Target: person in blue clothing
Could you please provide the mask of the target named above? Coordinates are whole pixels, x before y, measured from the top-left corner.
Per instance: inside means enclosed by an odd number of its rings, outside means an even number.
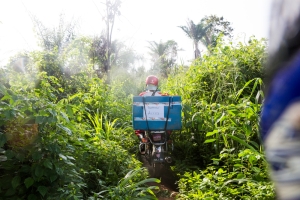
[[[266,157],[270,165],[271,178],[275,185],[277,199],[289,200],[300,199],[300,0],[274,0],[272,10],[271,16],[269,44],[269,55],[266,67],[265,90],[265,98],[262,110],[260,123],[262,140],[265,148]]]

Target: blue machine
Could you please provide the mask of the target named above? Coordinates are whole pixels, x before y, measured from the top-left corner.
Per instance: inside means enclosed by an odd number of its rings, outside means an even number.
[[[134,130],[150,130],[154,131],[175,130],[180,130],[182,126],[181,121],[181,111],[182,107],[181,102],[181,97],[179,96],[134,96],[133,99],[133,126]]]

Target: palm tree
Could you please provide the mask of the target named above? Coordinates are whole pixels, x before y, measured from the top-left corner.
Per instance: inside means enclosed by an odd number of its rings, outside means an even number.
[[[209,16],[205,16],[202,20],[201,18],[201,23],[206,24],[211,26],[207,29],[205,37],[202,38],[201,41],[208,49],[211,47],[215,47],[217,44],[217,40],[220,35],[221,34],[230,38],[233,36],[231,35],[233,30],[233,28],[231,27],[231,23],[227,21],[222,17],[218,17],[215,15],[211,15]]]
[[[176,42],[172,40],[168,40],[167,42],[163,42],[161,41],[158,43],[154,41],[149,42],[150,46],[148,47],[150,50],[150,54],[152,57],[152,61],[154,65],[152,70],[156,70],[160,71],[161,75],[165,77],[167,77],[169,72],[171,68],[175,64],[177,55],[177,44]]]
[[[188,20],[187,22],[187,26],[179,26],[187,35],[187,36],[193,40],[194,49],[195,55],[195,59],[202,56],[201,55],[199,48],[199,42],[206,36],[206,32],[210,27],[212,25],[208,24],[208,25],[201,22],[197,24],[193,24],[195,23],[191,20]]]

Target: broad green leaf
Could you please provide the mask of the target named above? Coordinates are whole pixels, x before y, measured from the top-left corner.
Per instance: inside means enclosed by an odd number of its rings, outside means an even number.
[[[65,114],[67,113],[61,112],[60,113],[62,116],[66,121],[66,122],[70,122],[68,116]]]
[[[20,153],[16,155],[16,157],[19,161],[23,162],[25,159],[25,155],[22,153]]]
[[[58,167],[56,167],[56,171],[58,175],[63,175],[64,172],[63,169],[62,169]]]
[[[50,151],[55,153],[59,153],[60,151],[60,149],[58,145],[56,144],[52,144],[48,145],[49,152]]]
[[[53,117],[56,117],[57,116],[57,112],[53,109],[49,108],[47,110],[51,113]]]
[[[208,136],[206,137],[211,136],[215,134],[218,133],[218,130],[213,130],[215,131],[209,132],[205,135]]]
[[[256,157],[254,155],[250,155],[248,159],[248,160],[252,165],[256,163],[257,161]]]
[[[15,190],[20,184],[21,179],[20,176],[15,176],[12,180],[12,185]]]
[[[32,194],[31,193],[28,197],[28,200],[37,200],[38,199],[36,195]]]
[[[11,150],[7,150],[6,149],[5,154],[8,160],[9,159],[10,159],[14,157],[15,155],[15,153]]]
[[[23,164],[21,170],[20,168],[20,172],[25,173],[30,173],[31,169],[31,166],[27,165]],[[31,165],[31,163],[29,164]]]
[[[1,155],[0,158],[0,162],[3,162],[7,160],[7,157],[3,155]]]
[[[59,154],[59,157],[66,161],[67,159],[67,157],[62,154]]]
[[[11,196],[15,194],[16,192],[16,190],[12,188],[10,188],[6,191],[5,196]]]
[[[44,186],[39,186],[37,190],[37,192],[38,190],[40,194],[44,197],[48,190],[48,188]]]
[[[204,143],[211,143],[215,141],[217,139],[207,139],[207,141],[206,139]]]
[[[257,173],[261,172],[261,169],[257,167],[252,167],[252,170]]]
[[[51,183],[52,182],[56,180],[58,177],[57,175],[51,175],[50,178]]]
[[[58,127],[65,131],[68,135],[72,135],[72,131],[68,128],[60,124],[57,124]]]
[[[2,84],[0,84],[0,92],[3,94],[7,93],[6,90],[7,90],[5,86]]]
[[[73,115],[73,111],[71,106],[69,105],[66,106],[67,111],[67,115],[71,117],[72,119]]]
[[[44,123],[46,120],[45,116],[36,116],[35,119],[35,123],[40,124]]]
[[[71,160],[75,160],[75,158],[71,156],[67,156],[67,158]]]
[[[46,122],[51,123],[57,122],[57,118],[55,117],[49,117],[45,118],[46,120]]]
[[[40,178],[41,177],[42,177],[44,173],[44,169],[40,166],[38,165],[35,169],[35,175]]]
[[[0,134],[0,147],[4,147],[3,146],[6,142],[7,140],[5,134],[4,135],[1,131]]]
[[[237,179],[241,179],[245,177],[246,176],[242,173],[238,173],[240,174],[237,174]]]
[[[29,178],[26,178],[24,182],[26,187],[27,188],[28,188],[33,185],[34,181],[31,177],[27,177]]]
[[[243,167],[243,165],[241,164],[234,164],[234,167],[240,168],[238,167]]]
[[[51,161],[48,159],[46,159],[43,164],[44,164],[44,166],[50,169],[54,168],[52,166],[52,165]]]
[[[40,160],[42,157],[42,153],[39,151],[35,151],[32,155],[33,160]]]
[[[218,171],[219,174],[221,174],[225,172],[222,168],[219,168]]]
[[[69,165],[74,165],[74,163],[73,163],[68,160],[65,162],[65,163]]]

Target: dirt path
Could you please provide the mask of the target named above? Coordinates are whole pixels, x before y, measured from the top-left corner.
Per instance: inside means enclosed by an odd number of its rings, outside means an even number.
[[[177,180],[175,175],[172,172],[169,166],[162,166],[160,171],[161,177],[160,176],[161,183],[152,183],[148,185],[155,185],[159,187],[161,189],[160,190],[156,192],[156,195],[159,200],[171,200],[175,199],[175,197],[178,191],[176,183]],[[143,164],[143,166],[147,168],[151,177],[153,177],[153,175],[151,172],[151,167],[148,162],[145,158],[144,156],[141,156],[140,160]]]

